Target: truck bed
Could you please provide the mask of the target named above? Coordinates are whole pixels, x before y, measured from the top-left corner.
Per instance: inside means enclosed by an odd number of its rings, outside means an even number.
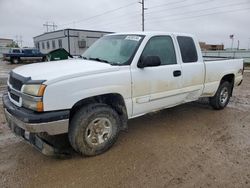
[[[228,57],[214,56],[203,56],[203,60],[206,62],[207,61],[211,61],[224,60],[228,60],[233,59],[235,58]]]
[[[217,90],[218,86],[219,88],[220,81],[223,77],[225,75],[232,74],[232,72],[233,72],[235,80],[234,85],[238,85],[242,79],[243,63],[243,59],[235,59],[216,57],[210,57],[206,59],[206,56],[204,60],[204,61],[206,73],[205,77],[204,88],[203,92],[202,97],[206,96],[213,96]]]

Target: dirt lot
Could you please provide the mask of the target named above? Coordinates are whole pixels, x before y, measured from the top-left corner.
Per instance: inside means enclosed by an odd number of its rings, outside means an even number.
[[[61,160],[47,157],[41,154],[28,144],[10,133],[5,123],[1,107],[0,115],[0,187],[121,187],[232,187],[250,187],[250,72],[245,72],[243,85],[236,89],[233,97],[228,107],[221,111],[217,111],[213,110],[207,105],[195,102],[168,109],[141,117],[129,121],[129,129],[127,133],[121,133],[117,143],[105,154],[90,158],[82,158],[76,155],[69,159]],[[0,61],[0,76],[5,77],[5,73],[13,67]]]

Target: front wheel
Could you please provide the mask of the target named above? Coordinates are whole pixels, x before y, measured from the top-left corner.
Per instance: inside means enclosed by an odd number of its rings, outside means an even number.
[[[115,142],[117,138],[120,129],[121,123],[119,116],[116,111],[112,109],[112,108],[105,104],[90,104],[80,109],[73,117],[70,123],[69,130],[69,140],[73,148],[77,151],[86,156],[92,156],[100,154],[108,150]]]
[[[225,108],[229,102],[232,90],[232,86],[229,82],[225,81],[226,82],[221,83],[215,95],[214,96],[210,98],[210,105],[215,109],[219,110]]]

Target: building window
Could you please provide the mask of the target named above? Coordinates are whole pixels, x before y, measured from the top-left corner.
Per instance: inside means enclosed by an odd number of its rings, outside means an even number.
[[[40,46],[38,41],[35,45],[36,47],[36,48],[40,50]]]
[[[52,48],[55,49],[56,47],[55,42],[56,41],[52,40]]]
[[[42,44],[42,49],[45,49],[45,45],[43,41]]]
[[[60,39],[59,38],[58,43],[59,48],[62,48],[62,39]]]
[[[78,41],[78,44],[79,48],[86,48],[86,41],[84,40],[80,40],[82,41]]]
[[[50,47],[50,44],[48,40],[47,42],[47,49],[51,48]]]

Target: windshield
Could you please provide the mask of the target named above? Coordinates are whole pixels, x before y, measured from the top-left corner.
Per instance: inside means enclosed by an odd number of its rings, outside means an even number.
[[[83,53],[82,58],[92,60],[98,61],[111,64],[112,65],[126,65],[130,64],[133,57],[143,38],[143,36],[139,35],[108,35],[110,36],[105,36],[96,41],[92,46]]]

